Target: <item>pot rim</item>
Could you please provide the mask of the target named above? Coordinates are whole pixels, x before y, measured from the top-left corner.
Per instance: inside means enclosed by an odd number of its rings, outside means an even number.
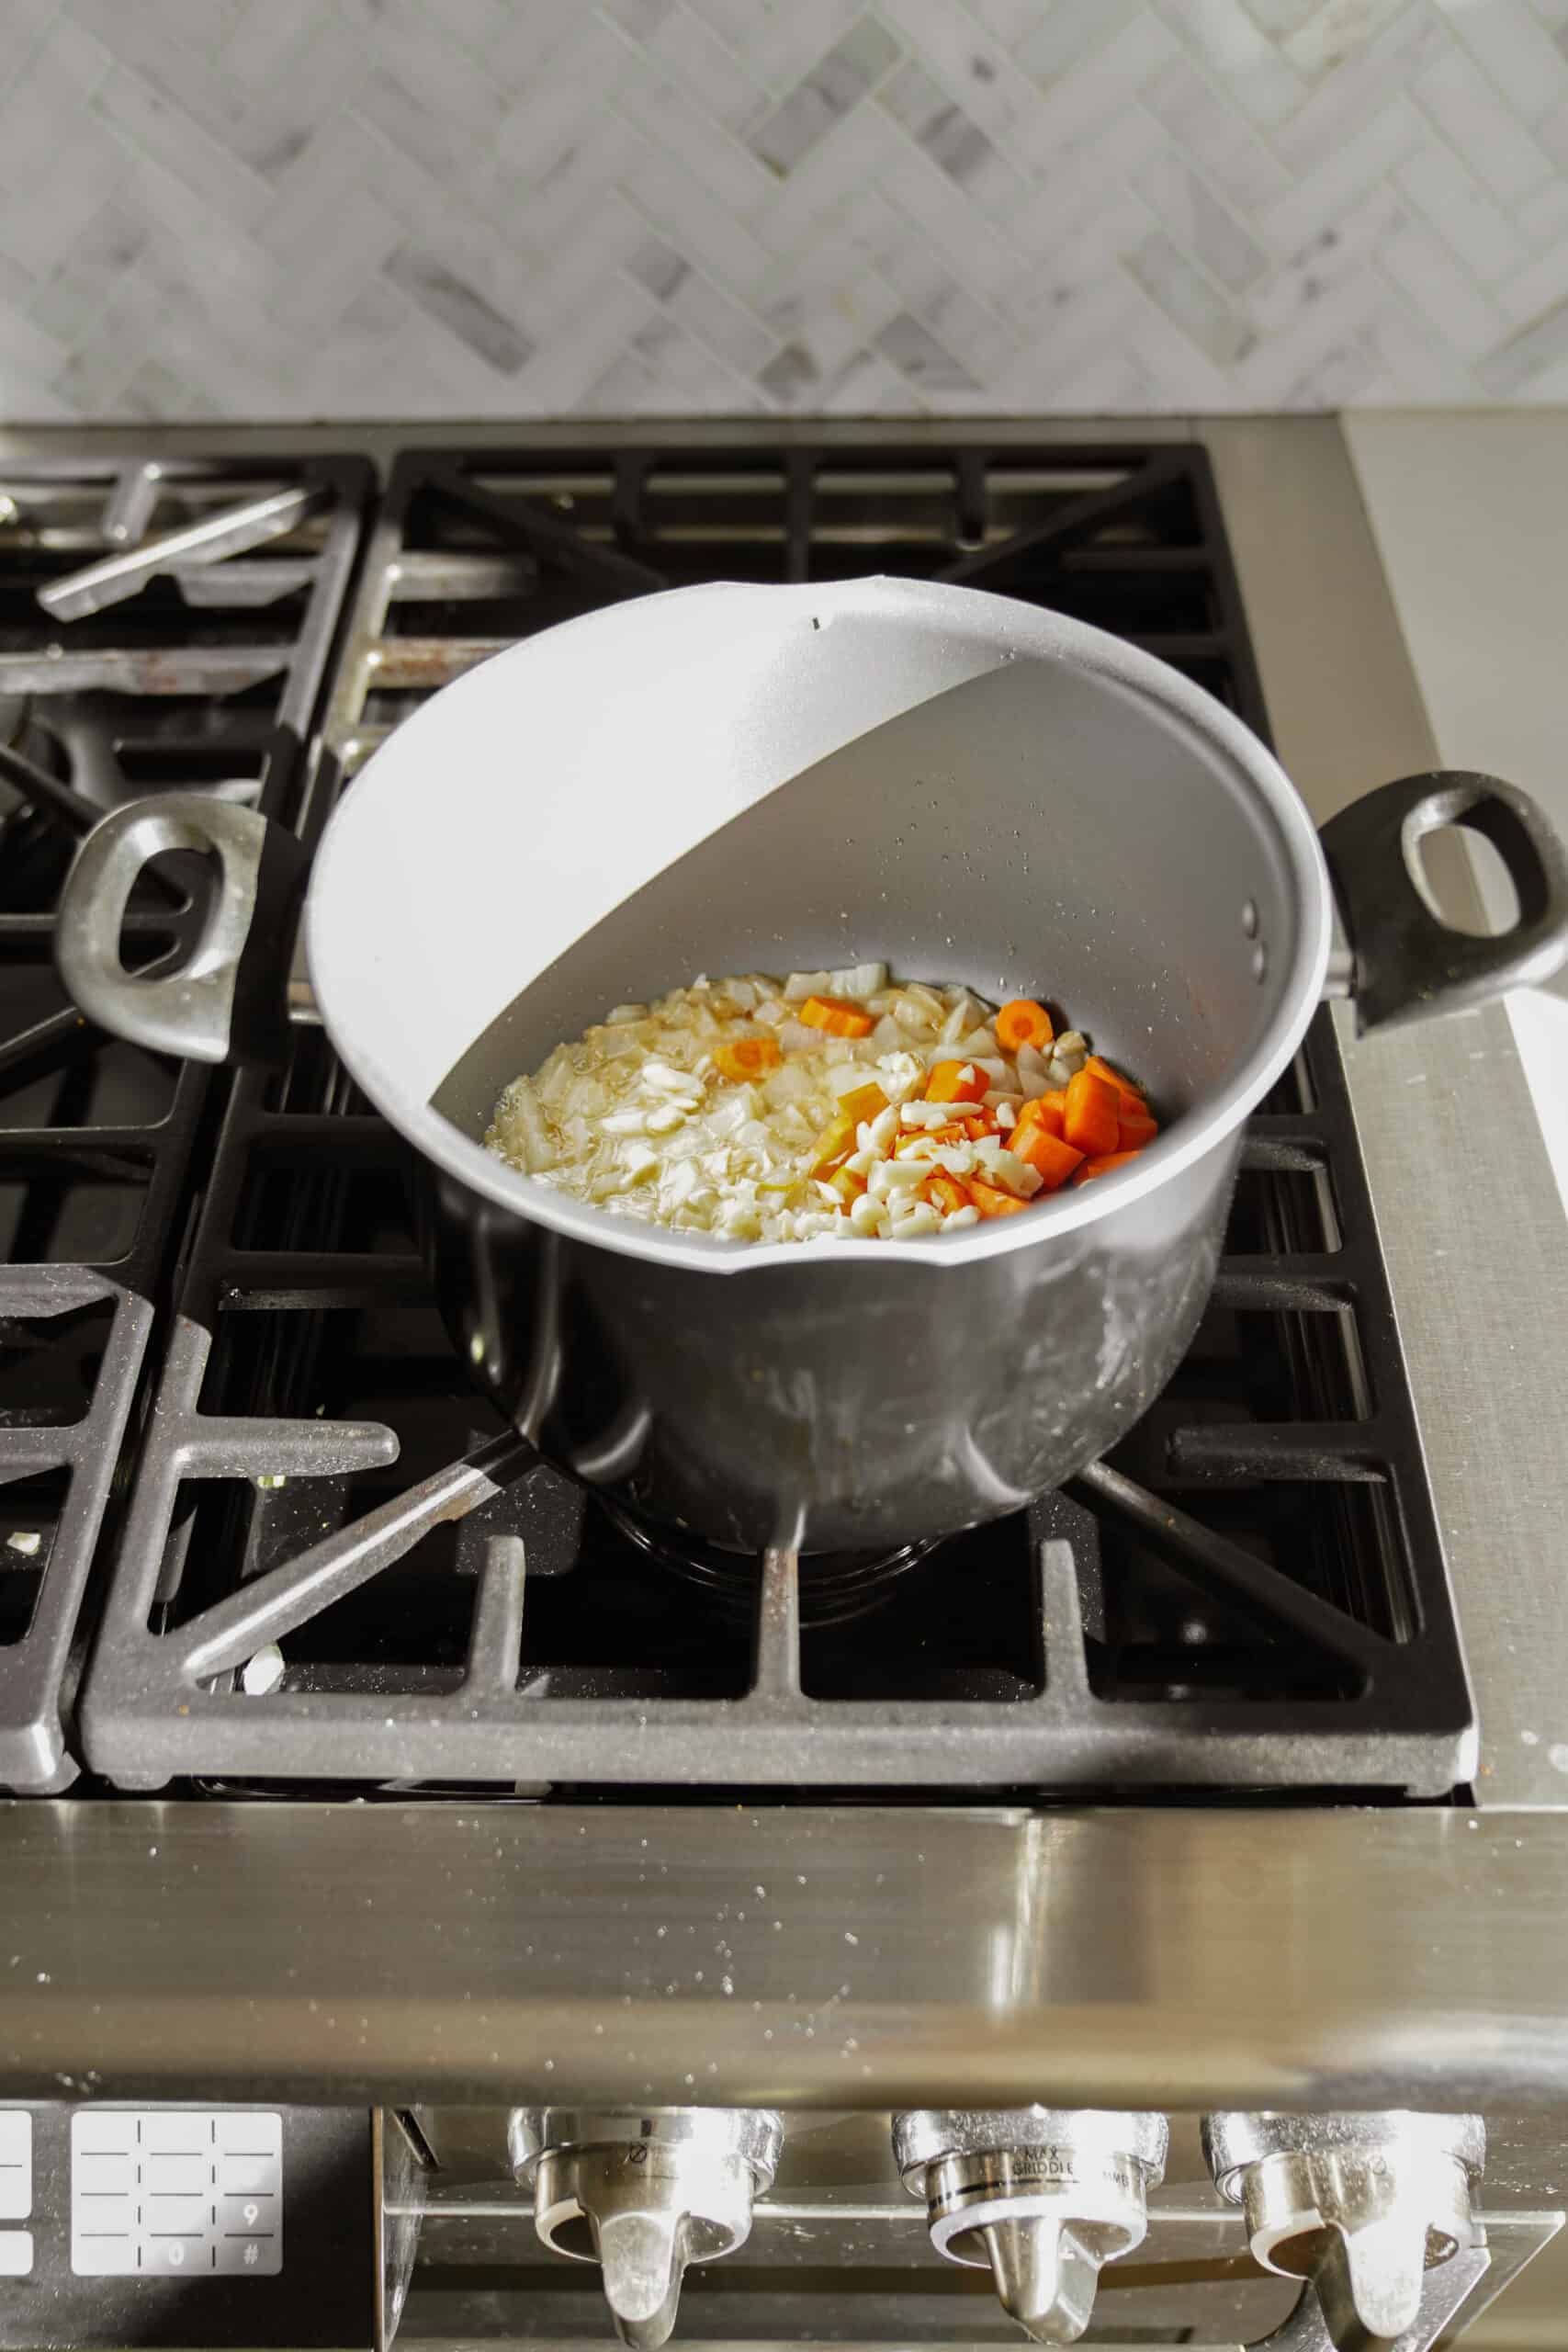
[[[896,592],[927,609],[931,620],[974,625],[976,606],[994,606],[1008,645],[1038,658],[1084,667],[1199,736],[1237,772],[1269,820],[1294,885],[1301,922],[1290,968],[1279,982],[1274,1013],[1252,1051],[1203,1109],[1184,1114],[1134,1164],[1087,1186],[1058,1193],[1026,1216],[929,1236],[895,1252],[896,1259],[944,1270],[1081,1231],[1150,1196],[1225,1143],[1290,1065],[1323,993],[1334,921],[1330,881],[1316,831],[1301,797],[1272,753],[1226,707],[1159,658],[1086,623],[1007,597],[946,583],[869,579],[836,584],[834,602],[852,605],[857,591]],[[319,847],[304,914],[306,953],[319,1011],[331,1044],[367,1098],[426,1162],[481,1199],[566,1238],[642,1261],[705,1273],[732,1274],[797,1263],[813,1241],[754,1242],[678,1232],[584,1204],[517,1170],[464,1134],[427,1102],[416,1102],[333,1012],[334,958],[325,948],[319,883],[345,846],[344,817],[355,808],[363,823],[366,787],[385,752],[378,751],[335,808]],[[408,757],[408,735],[429,736],[434,753],[443,709],[477,679],[536,651],[537,638],[523,640],[447,685],[392,739]],[[830,1263],[889,1262],[889,1242],[822,1238]],[[821,587],[761,589],[748,582],[744,594],[822,598]],[[565,624],[579,630],[626,614],[626,605]],[[711,596],[707,586],[668,593]]]

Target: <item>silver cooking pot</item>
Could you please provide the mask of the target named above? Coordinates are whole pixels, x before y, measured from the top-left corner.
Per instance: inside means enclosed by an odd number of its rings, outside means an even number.
[[[1301,800],[1268,751],[1229,711],[1159,661],[1074,620],[962,587],[873,580],[829,586],[694,588],[614,607],[520,644],[444,690],[378,750],[327,824],[304,902],[309,969],[327,1035],[364,1092],[412,1147],[421,1221],[444,1314],[473,1376],[542,1453],[649,1527],[741,1550],[863,1551],[947,1533],[1015,1509],[1111,1447],[1157,1395],[1190,1342],[1214,1275],[1246,1118],[1289,1065],[1326,986],[1335,881],[1362,1025],[1403,1020],[1549,976],[1568,947],[1568,865],[1540,813],[1513,788],[1481,775],[1428,775],[1383,786],[1315,835]],[[913,1244],[746,1245],[669,1232],[581,1204],[488,1156],[479,1141],[503,1084],[617,1003],[715,971],[843,966],[875,957],[901,975],[1049,999],[1149,1090],[1164,1132],[1131,1168],[1010,1219]],[[186,794],[117,811],[85,842],[61,908],[59,967],[87,1015],[151,1048],[220,1060],[276,1052],[301,852],[254,813]],[[192,846],[217,852],[222,876],[201,948],[181,974],[135,980],[118,961],[119,916],[148,856]],[[1460,819],[1490,835],[1513,874],[1521,920],[1505,938],[1461,935],[1439,923],[1414,878],[1419,836]]]

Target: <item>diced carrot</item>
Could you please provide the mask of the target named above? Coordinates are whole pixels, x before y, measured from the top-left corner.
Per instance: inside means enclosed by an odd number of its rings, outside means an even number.
[[[1028,1205],[1025,1202],[1000,1189],[992,1186],[978,1179],[971,1178],[967,1182],[968,1197],[985,1220],[1018,1213]]]
[[[1019,1139],[1016,1126],[1009,1139],[1010,1148],[1037,1170],[1043,1181],[1043,1191],[1053,1192],[1060,1188],[1081,1164],[1084,1156],[1081,1152],[1042,1128],[1032,1126],[1022,1139]]]
[[[1135,1115],[1147,1115],[1146,1101],[1141,1091],[1097,1055],[1090,1054],[1086,1059],[1083,1068],[1115,1087],[1123,1101],[1123,1111],[1130,1109]]]
[[[859,1125],[870,1121],[888,1107],[887,1098],[880,1087],[873,1084],[857,1089],[840,1100],[839,1109],[816,1140],[810,1173],[825,1177],[837,1160],[853,1148]]]
[[[1145,1148],[1155,1139],[1158,1132],[1157,1125],[1152,1117],[1129,1114],[1124,1104],[1119,1120],[1118,1148],[1123,1152],[1134,1152]]]
[[[990,1079],[969,1061],[953,1060],[938,1063],[930,1073],[926,1091],[926,1100],[940,1102],[981,1102],[989,1090]]]
[[[866,1180],[841,1165],[825,1179],[846,1204],[850,1205],[867,1190]]]
[[[969,1196],[963,1184],[945,1171],[940,1171],[929,1178],[920,1189],[925,1199],[941,1212],[946,1214],[960,1210],[969,1204]]]
[[[1043,1006],[1034,1000],[1020,999],[1005,1003],[996,1016],[993,1025],[998,1041],[1004,1052],[1014,1053],[1025,1044],[1040,1048],[1052,1042],[1055,1033],[1051,1018]]]
[[[998,1132],[994,1116],[989,1112],[982,1112],[965,1117],[962,1123],[965,1140],[976,1141]]]
[[[1120,1109],[1120,1099],[1115,1085],[1085,1068],[1072,1078],[1067,1088],[1064,1124],[1064,1140],[1090,1159],[1109,1155],[1117,1148]]]
[[[781,1049],[775,1037],[764,1035],[745,1036],[723,1043],[714,1048],[714,1062],[722,1075],[732,1081],[741,1082],[756,1078],[780,1063]]]
[[[1043,1098],[1034,1098],[1025,1102],[1021,1108],[1010,1135],[1010,1147],[1018,1150],[1020,1144],[1012,1139],[1037,1132],[1060,1139],[1063,1133],[1063,1114],[1066,1103],[1047,1105]]]
[[[861,1006],[844,1000],[812,995],[799,1007],[798,1017],[804,1023],[830,1035],[850,1038],[859,1038],[869,1035],[875,1024],[874,1018]]]
[[[1141,1155],[1137,1149],[1117,1151],[1087,1159],[1072,1180],[1075,1185],[1079,1185],[1128,1164]]]
[[[1054,1111],[1059,1119],[1065,1120],[1066,1102],[1066,1088],[1048,1091],[1038,1099],[1047,1111]]]

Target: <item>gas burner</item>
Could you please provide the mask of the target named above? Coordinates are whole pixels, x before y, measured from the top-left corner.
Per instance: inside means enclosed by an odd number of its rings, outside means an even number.
[[[936,1549],[936,1539],[926,1539],[886,1551],[799,1556],[796,1566],[801,1626],[819,1629],[852,1623],[887,1600],[896,1583]],[[701,1588],[714,1606],[732,1617],[750,1621],[756,1613],[763,1566],[755,1555],[690,1538],[681,1542],[663,1532],[649,1528],[612,1502],[599,1505],[614,1526],[637,1548],[672,1574]]]

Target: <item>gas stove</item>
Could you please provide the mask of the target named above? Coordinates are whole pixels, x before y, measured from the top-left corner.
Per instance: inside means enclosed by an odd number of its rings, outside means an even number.
[[[596,1502],[503,1440],[437,1324],[405,1217],[398,1140],[360,1102],[318,1035],[303,1035],[285,1074],[234,1081],[195,1205],[126,1521],[107,1557],[94,1657],[72,1708],[80,1761],[121,1790],[238,1775],[247,1781],[1007,1791],[1287,1788],[1446,1795],[1473,1771],[1472,1717],[1438,1532],[1333,1024],[1321,1014],[1300,1064],[1251,1127],[1215,1303],[1186,1365],[1131,1441],[1060,1495],[918,1557],[832,1564],[651,1555]],[[309,836],[384,735],[432,691],[503,644],[609,600],[698,580],[838,578],[870,569],[969,581],[1112,627],[1186,670],[1263,731],[1268,724],[1210,469],[1201,448],[726,449],[695,443],[563,460],[542,450],[410,451],[391,469],[329,685],[318,652],[331,617],[304,611],[290,686],[327,689],[302,787],[266,786]],[[228,573],[288,572],[266,614],[304,594],[292,530],[266,559],[233,557],[172,576],[214,603]],[[46,657],[15,681],[66,755],[88,673],[46,698]],[[72,649],[77,626],[133,639],[162,571],[126,605],[40,633]],[[17,604],[81,557],[33,531]],[[209,677],[209,768],[230,762],[232,715]],[[124,767],[135,714],[118,704],[97,722]],[[95,658],[145,684],[152,670],[100,645]],[[223,646],[235,674],[252,679],[257,650]],[[63,1711],[59,1684],[28,1712]]]
[[[718,2341],[988,2341],[1082,2324],[1098,2343],[1352,2342],[1381,2293],[1409,2306],[1410,2350],[1475,2314],[1553,2232],[1557,2161],[1529,2106],[1568,2098],[1553,1980],[1532,1926],[1568,1887],[1557,1818],[1479,1811],[1504,1717],[1466,1676],[1471,1589],[1455,1596],[1390,1268],[1404,1242],[1330,1014],[1250,1128],[1214,1304],[1172,1385],[1118,1452],[1026,1512],[915,1555],[839,1562],[661,1553],[527,1453],[474,1393],[437,1317],[408,1222],[401,1148],[331,1056],[297,967],[293,1052],[281,1073],[207,1073],[96,1035],[53,981],[50,919],[73,843],[99,808],[172,786],[247,800],[312,842],[371,752],[427,695],[505,643],[610,600],[696,581],[945,576],[1068,611],[1156,651],[1270,731],[1230,532],[1253,539],[1246,440],[1184,430],[753,433],[730,427],[489,435],[361,457],[253,435],[0,456],[0,925],[4,1395],[0,1404],[0,1854],[15,1902],[13,2031],[0,2040],[0,2345],[35,2340],[6,2300],[6,2129],[39,2152],[28,2257],[72,2342],[380,2342],[406,2338],[601,2336],[601,2278],[629,2344],[681,2334]],[[208,2300],[176,2298],[150,2205],[128,2207],[118,2269],[78,2264],[87,2170],[72,2112],[119,2132],[196,2116],[219,2154],[254,2120],[300,2222],[275,2269],[259,2222],[224,2235],[218,2154],[190,2241]],[[126,916],[127,963],[177,962],[202,921],[206,876],[188,857],[152,869]],[[346,2253],[365,2296],[313,2312],[293,2249],[310,2245],[307,2182],[375,2219]]]

